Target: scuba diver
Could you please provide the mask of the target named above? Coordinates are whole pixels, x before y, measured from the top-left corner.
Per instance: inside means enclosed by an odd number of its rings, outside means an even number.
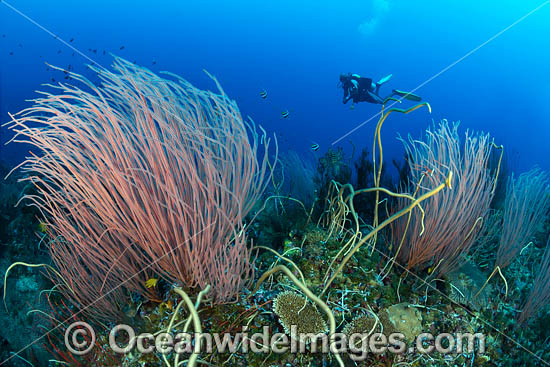
[[[341,74],[340,77],[341,86],[344,90],[344,94],[343,103],[346,104],[351,99],[354,104],[360,102],[367,102],[377,104],[383,104],[390,98],[396,95],[400,96],[408,100],[415,101],[421,101],[421,97],[410,93],[397,90],[393,90],[391,94],[384,98],[379,95],[379,90],[382,85],[390,80],[392,76],[392,74],[387,75],[374,84],[371,78],[360,77],[358,74],[347,73],[349,74]]]

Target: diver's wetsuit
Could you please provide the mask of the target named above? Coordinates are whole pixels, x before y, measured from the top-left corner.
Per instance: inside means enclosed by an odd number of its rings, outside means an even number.
[[[371,78],[361,77],[356,74],[349,74],[347,75],[341,75],[340,78],[344,92],[343,104],[346,104],[352,98],[353,103],[366,102],[377,104],[382,104],[384,100],[378,94],[381,83],[373,83]]]

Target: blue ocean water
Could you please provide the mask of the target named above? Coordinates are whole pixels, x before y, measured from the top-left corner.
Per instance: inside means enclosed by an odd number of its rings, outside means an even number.
[[[393,89],[413,92],[431,105],[432,112],[421,108],[408,115],[393,114],[383,127],[384,161],[404,158],[404,148],[397,135],[421,137],[426,129],[444,119],[461,122],[461,134],[468,130],[489,132],[497,145],[504,145],[508,170],[522,174],[536,165],[550,172],[550,0],[499,1],[437,0],[290,1],[137,1],[0,0],[0,124],[10,122],[10,115],[29,107],[39,90],[51,90],[43,83],[71,82],[63,72],[52,68],[49,64],[87,76],[95,84],[99,79],[85,66],[90,63],[110,69],[114,54],[160,74],[164,70],[179,75],[201,89],[217,89],[203,69],[216,77],[229,97],[235,100],[243,113],[277,137],[280,152],[294,151],[310,160],[311,170],[295,176],[309,182],[303,199],[296,188],[292,195],[311,206],[306,224],[298,223],[290,204],[287,216],[282,201],[273,200],[257,227],[248,227],[250,243],[272,246],[276,251],[301,248],[294,260],[318,264],[318,250],[338,252],[342,244],[336,241],[325,246],[326,238],[308,227],[322,184],[313,189],[313,167],[329,149],[341,148],[355,160],[364,148],[370,151],[381,105],[342,103],[343,91],[338,82],[341,73],[352,73],[377,80],[392,73],[392,78],[380,88],[383,97]],[[533,215],[539,223],[532,238],[520,238],[518,261],[506,270],[512,295],[508,298],[508,284],[495,276],[492,281],[494,299],[486,301],[484,318],[503,330],[521,336],[517,345],[508,342],[510,338],[491,326],[490,336],[503,335],[490,346],[495,365],[504,361],[512,350],[517,358],[524,345],[546,358],[550,314],[532,315],[534,327],[515,327],[516,315],[533,286],[535,274],[550,273],[537,270],[544,255],[542,270],[549,268],[550,259],[543,251],[548,236],[549,222],[543,215]],[[47,228],[34,212],[13,208],[20,188],[11,182],[17,193],[6,192],[0,201],[0,268],[5,270],[9,262],[46,256],[42,245]],[[483,232],[478,250],[470,252],[480,268],[477,278],[483,283],[491,272],[501,218],[497,212],[483,218],[494,231]],[[19,164],[28,152],[29,147],[22,144],[3,145],[11,136],[6,127],[0,127],[0,161],[11,166]],[[24,300],[25,292],[41,289],[30,275],[13,272],[10,285],[17,281],[10,305]],[[391,291],[371,302],[417,302],[406,280],[400,294],[401,278],[396,289],[397,301]],[[13,330],[7,326],[0,336],[0,358],[15,358],[18,342],[3,337]],[[370,223],[370,201],[356,202],[364,224]],[[360,257],[362,266],[378,272],[381,262]],[[420,275],[432,274],[432,264],[421,264]],[[141,304],[133,310],[132,299],[122,311],[136,315]],[[454,309],[449,320],[470,321],[463,312],[459,318]],[[313,234],[313,246],[302,248],[308,235]],[[410,108],[415,102],[405,101],[393,107]],[[218,312],[232,318],[234,309],[226,308]],[[485,363],[473,352],[470,364]],[[380,288],[378,280],[367,283],[373,289]],[[282,154],[288,164],[295,156]],[[388,164],[394,179],[398,173]],[[353,269],[345,274],[354,280]],[[19,354],[31,360],[32,354]],[[20,315],[28,310],[19,306]],[[290,193],[282,199],[294,199]]]
[[[228,95],[237,101],[242,112],[278,136],[282,150],[289,149],[308,155],[312,142],[319,143],[318,156],[332,146],[340,146],[351,153],[351,140],[358,149],[371,146],[375,120],[364,123],[379,112],[379,106],[361,103],[352,110],[342,103],[342,89],[337,88],[339,73],[356,73],[376,80],[392,72],[393,77],[381,90],[382,95],[394,89],[413,90],[432,105],[432,114],[422,110],[406,117],[396,116],[384,126],[385,150],[390,157],[401,157],[404,149],[395,138],[397,134],[419,136],[431,123],[444,118],[453,121],[460,120],[462,128],[489,131],[497,143],[505,145],[513,170],[526,171],[536,164],[550,170],[550,74],[547,69],[550,62],[550,7],[540,0],[512,1],[414,1],[377,0],[340,2],[332,1],[279,1],[275,2],[233,1],[150,2],[140,1],[57,1],[12,0],[0,5],[0,121],[9,121],[8,113],[14,113],[29,105],[25,100],[36,97],[35,90],[45,89],[39,85],[53,80],[63,81],[63,73],[46,68],[45,62],[91,76],[84,65],[92,62],[63,44],[63,40],[102,66],[109,67],[112,53],[156,71],[166,70],[178,74],[202,88],[215,88],[202,71],[206,69],[218,78]],[[22,160],[23,146],[2,147],[1,158],[12,164]],[[282,119],[280,114],[287,109],[290,117]],[[263,89],[269,94],[265,100],[259,96]],[[3,140],[10,135],[2,128]],[[346,136],[352,130],[363,123],[362,127]],[[57,34],[57,39],[44,30]]]

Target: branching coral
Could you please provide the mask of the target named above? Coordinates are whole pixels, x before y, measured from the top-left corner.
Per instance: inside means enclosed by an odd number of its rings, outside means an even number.
[[[321,313],[303,297],[292,291],[287,291],[279,294],[273,303],[274,311],[279,317],[280,322],[284,328],[285,332],[295,339],[308,344],[310,334],[316,335],[326,333],[328,329],[325,321],[322,317]]]

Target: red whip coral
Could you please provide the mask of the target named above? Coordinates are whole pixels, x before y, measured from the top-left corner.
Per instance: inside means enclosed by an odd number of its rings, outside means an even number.
[[[64,83],[54,86],[58,93],[45,93],[29,108],[13,116],[11,127],[17,133],[13,140],[29,143],[41,153],[31,154],[21,166],[28,173],[25,179],[35,185],[38,194],[26,197],[41,210],[50,235],[50,251],[58,274],[51,274],[67,297],[101,317],[119,313],[121,303],[132,291],[152,298],[144,283],[153,273],[187,288],[211,286],[214,300],[221,303],[232,300],[251,277],[254,269],[246,242],[243,220],[265,188],[269,142],[263,129],[259,134],[254,124],[243,121],[235,102],[229,99],[216,81],[220,94],[201,90],[171,73],[168,80],[117,57],[112,71],[94,68],[103,83],[97,87],[80,75],[70,75],[84,84],[81,89]]]

